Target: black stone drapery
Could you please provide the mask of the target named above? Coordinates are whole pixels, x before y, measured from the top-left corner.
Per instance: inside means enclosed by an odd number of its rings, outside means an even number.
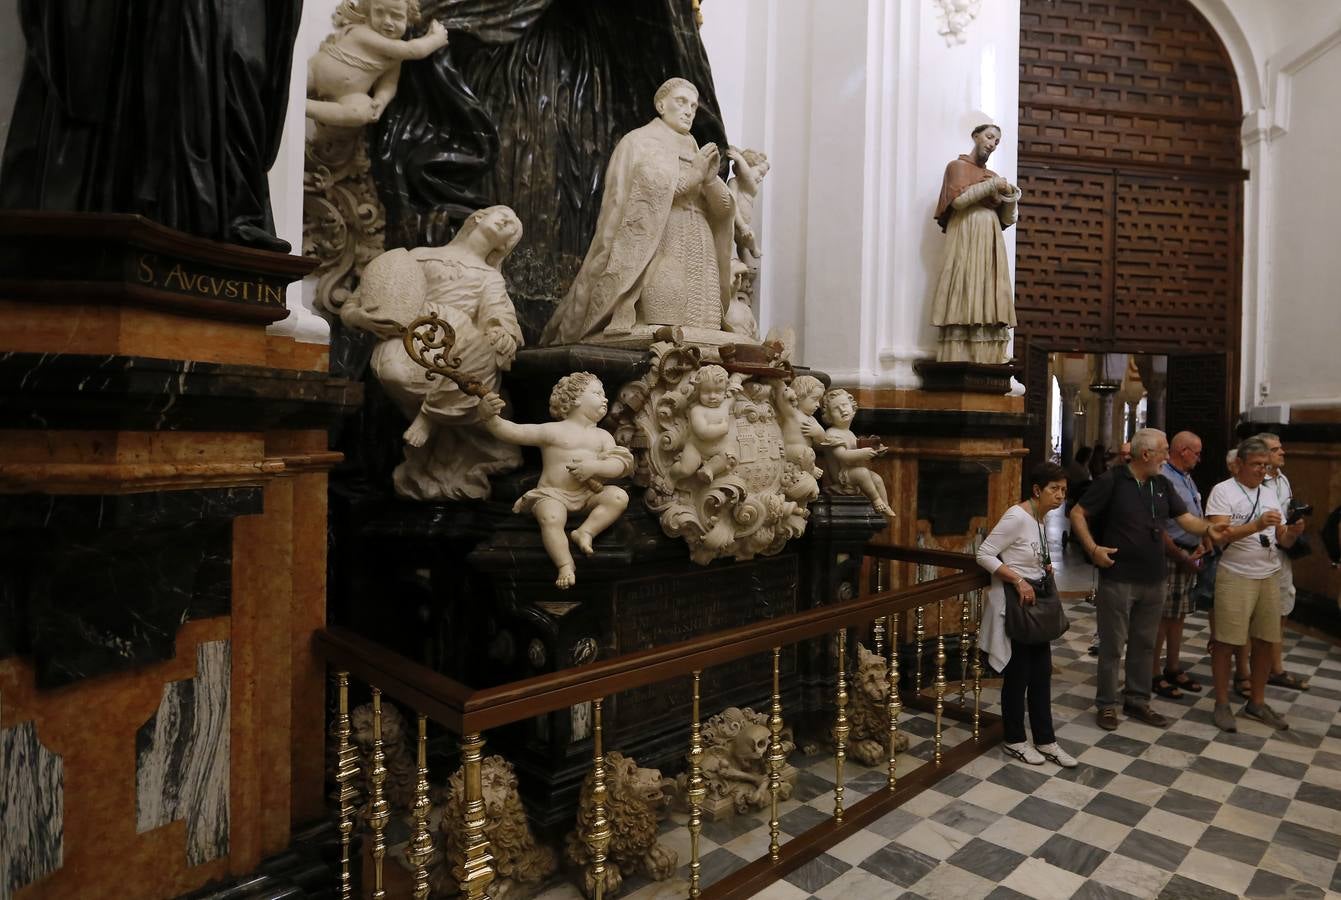
[[[135,213],[196,236],[286,251],[289,246],[275,237],[266,175],[278,151],[287,103],[293,44],[301,14],[301,0],[19,0],[20,18],[29,49],[0,171],[0,205],[8,208]]]
[[[527,234],[507,267],[515,296],[558,298],[576,273],[596,225],[606,165],[618,137],[654,118],[653,94],[665,79],[680,75],[697,85],[701,102],[693,133],[699,142],[726,142],[707,58],[688,0],[424,0],[424,17],[440,19],[452,33],[452,44],[429,63],[405,65],[398,95],[375,128],[373,170],[388,215],[388,245],[442,243],[462,210],[497,203],[509,204],[523,221]]]

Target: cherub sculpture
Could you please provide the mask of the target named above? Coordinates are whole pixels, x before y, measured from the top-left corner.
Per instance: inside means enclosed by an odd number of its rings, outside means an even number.
[[[498,417],[504,402],[494,393],[483,399],[481,406],[482,427],[501,441],[542,448],[542,472],[538,486],[525,494],[514,504],[514,513],[531,512],[539,523],[544,547],[559,571],[555,586],[566,590],[576,582],[574,561],[568,545],[570,541],[587,556],[594,554],[593,539],[616,521],[628,505],[628,495],[623,489],[605,483],[631,475],[635,463],[630,451],[615,444],[614,438],[597,424],[607,414],[608,405],[601,381],[593,374],[581,372],[562,377],[551,392],[550,413],[557,422],[521,425]],[[586,519],[567,536],[565,532],[569,513],[587,513]]]
[[[768,754],[771,735],[766,713],[730,707],[706,721],[702,730],[704,750],[701,766],[707,792],[704,805],[711,816],[734,813],[741,814],[766,806],[770,801],[768,771]],[[780,800],[786,800],[791,797],[797,770],[784,764],[784,776],[780,785]],[[687,807],[688,773],[682,773],[674,780],[679,805]],[[790,728],[783,728],[781,746],[785,759],[795,748]]]
[[[322,124],[345,128],[355,128],[377,120],[397,91],[402,61],[422,59],[448,44],[448,35],[441,23],[433,21],[424,36],[403,41],[406,29],[419,20],[419,0],[346,0],[335,15],[337,30],[326,38],[308,63],[306,116]]]
[[[867,467],[868,463],[882,453],[884,447],[860,447],[856,435],[849,429],[858,408],[854,399],[848,391],[836,388],[824,394],[822,403],[825,419],[829,426],[825,432],[822,447],[826,475],[830,489],[837,493],[861,493],[867,497],[879,513],[892,518],[894,513],[889,503],[885,485],[879,475]]]
[[[825,390],[822,382],[812,376],[803,375],[795,378],[790,386],[780,379],[773,382],[774,402],[784,442],[785,466],[783,477],[784,492],[788,499],[808,502],[818,495],[818,480],[824,471],[816,465],[816,452],[812,442],[823,439],[823,429],[812,417]]]
[[[626,875],[641,874],[653,881],[664,881],[674,874],[678,859],[676,852],[658,843],[658,820],[666,802],[660,770],[639,768],[633,759],[612,751],[604,755],[607,797],[605,814],[609,821],[611,835],[608,847],[603,889],[604,897],[614,897],[621,889]],[[589,898],[595,896],[596,881],[591,867],[592,853],[584,837],[591,832],[595,815],[592,799],[593,777],[590,772],[582,784],[578,805],[577,830],[567,835],[564,857],[584,895]]]
[[[767,155],[759,151],[729,147],[726,154],[732,162],[732,175],[727,185],[735,200],[734,237],[737,256],[748,268],[757,268],[761,253],[753,226],[755,206],[761,181],[768,174],[770,167]]]
[[[734,469],[738,461],[735,422],[731,404],[728,400],[730,381],[727,371],[719,365],[707,365],[699,369],[690,382],[690,403],[687,414],[689,429],[679,458],[669,472],[675,478],[696,477],[706,485]]]

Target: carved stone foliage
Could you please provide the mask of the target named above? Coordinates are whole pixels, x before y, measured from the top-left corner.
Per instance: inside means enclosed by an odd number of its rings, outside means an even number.
[[[385,214],[371,175],[365,130],[333,127],[318,124],[306,145],[303,207],[304,255],[320,262],[315,274],[318,280],[314,304],[320,310],[335,315],[357,286],[364,265],[384,251]]]
[[[770,803],[767,761],[770,737],[767,713],[731,707],[712,717],[704,724],[702,737],[704,748],[702,771],[707,791],[703,806],[705,814],[712,819],[762,809]],[[783,764],[780,800],[790,799],[798,772],[793,766]],[[675,783],[678,804],[687,807],[688,773],[678,775]],[[784,727],[781,736],[783,755],[788,756],[796,747],[790,727]]]
[[[660,770],[638,767],[634,760],[617,752],[608,752],[604,758],[607,792],[605,811],[611,834],[607,852],[603,893],[605,897],[615,896],[622,888],[625,877],[639,874],[653,881],[664,881],[674,874],[679,860],[676,852],[658,843],[659,830],[658,821],[667,802]],[[589,773],[583,783],[580,794],[576,830],[567,836],[564,851],[564,860],[580,890],[589,898],[595,896],[595,879],[591,868],[592,852],[583,836],[591,833],[596,814],[592,799],[593,773]]]
[[[482,774],[485,828],[494,862],[496,875],[488,890],[493,900],[524,900],[534,895],[547,879],[558,870],[558,856],[552,848],[539,844],[531,830],[518,790],[518,781],[512,765],[501,756],[495,755],[482,760]],[[444,857],[432,876],[435,896],[449,897],[457,894],[458,878],[455,872],[463,868],[467,841],[464,781],[463,771],[459,769],[450,777],[441,820]]]
[[[729,373],[723,366],[704,364],[699,349],[661,341],[651,346],[652,365],[642,378],[624,385],[610,411],[617,442],[635,452],[635,482],[644,488],[647,507],[659,515],[661,527],[668,536],[684,538],[694,561],[703,565],[722,556],[743,560],[779,552],[788,540],[805,532],[809,503],[818,493],[798,494],[792,485],[784,488],[785,459],[783,434],[773,389],[787,373],[780,365],[744,366]]]
[[[865,765],[875,768],[884,767],[888,762],[888,662],[880,655],[869,651],[858,643],[855,670],[852,675],[847,713],[849,726],[847,752],[850,757]],[[895,751],[901,752],[907,750],[909,743],[907,735],[900,730]]]

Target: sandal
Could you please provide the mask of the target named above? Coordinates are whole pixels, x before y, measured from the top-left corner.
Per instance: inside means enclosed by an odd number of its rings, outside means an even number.
[[[1293,690],[1300,691],[1308,690],[1309,684],[1308,679],[1302,679],[1292,673],[1285,671],[1277,673],[1271,673],[1268,678],[1268,685],[1283,687]]]
[[[1182,670],[1171,670],[1166,668],[1163,676],[1173,684],[1185,691],[1196,693],[1202,692],[1202,685]]]
[[[1152,689],[1154,693],[1162,697],[1175,700],[1181,699],[1184,695],[1182,690],[1164,678],[1158,677],[1152,678]]]
[[[1240,697],[1246,699],[1250,697],[1251,687],[1251,680],[1247,677],[1235,677],[1234,691]]]

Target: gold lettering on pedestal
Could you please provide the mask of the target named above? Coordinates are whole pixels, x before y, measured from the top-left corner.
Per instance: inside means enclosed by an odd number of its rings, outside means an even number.
[[[193,270],[180,261],[171,261],[170,265],[155,254],[146,253],[138,256],[136,278],[141,284],[177,293],[197,295],[214,299],[239,300],[283,307],[285,303],[285,286],[267,283],[261,279],[234,278],[205,271]]]

